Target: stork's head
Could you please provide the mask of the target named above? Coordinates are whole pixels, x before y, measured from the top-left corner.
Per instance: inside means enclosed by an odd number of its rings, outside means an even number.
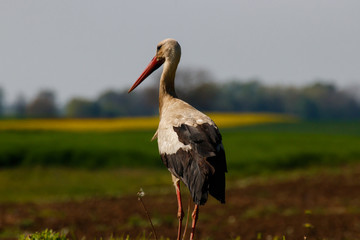
[[[158,60],[162,60],[164,61],[166,60],[172,62],[179,62],[181,54],[181,49],[179,44],[176,40],[168,38],[160,42],[157,46],[156,56]]]
[[[129,90],[128,93],[129,93],[133,90],[144,80],[153,72],[161,66],[165,61],[172,65],[177,66],[177,65],[180,60],[181,52],[181,48],[179,44],[176,40],[168,38],[160,42],[157,46],[156,54],[151,61],[144,71],[138,79]]]

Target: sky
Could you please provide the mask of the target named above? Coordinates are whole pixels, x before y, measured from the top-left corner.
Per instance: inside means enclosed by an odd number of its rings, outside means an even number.
[[[208,0],[143,0],[125,1],[115,0],[0,0],[0,87],[4,90],[6,102],[10,104],[21,94],[30,100],[42,89],[50,89],[56,92],[58,102],[64,104],[73,97],[95,98],[102,92],[109,89],[117,90],[128,89],[135,81],[155,54],[157,43],[166,38],[176,38],[182,47],[182,56],[179,68],[206,69],[221,83],[235,78],[240,79],[256,78],[269,85],[280,84],[301,86],[322,78],[344,88],[360,86],[360,0],[228,0],[224,1]]]

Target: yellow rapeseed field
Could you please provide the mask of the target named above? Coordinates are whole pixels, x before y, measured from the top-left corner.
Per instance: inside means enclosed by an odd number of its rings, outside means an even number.
[[[6,119],[0,121],[0,131],[9,130],[34,130],[67,131],[112,131],[156,129],[158,124],[158,117],[152,116],[154,117],[129,117],[106,119],[62,119],[64,118],[54,119]],[[295,118],[287,115],[275,114],[236,113],[210,113],[209,115],[216,123],[220,128],[242,126],[265,123],[269,123],[292,122],[297,120]]]

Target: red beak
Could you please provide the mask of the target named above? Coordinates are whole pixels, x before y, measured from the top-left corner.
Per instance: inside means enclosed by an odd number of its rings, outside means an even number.
[[[133,90],[144,80],[153,72],[161,66],[164,62],[164,60],[158,60],[156,56],[151,60],[151,61],[144,71],[138,79],[129,90],[128,93],[129,93]]]

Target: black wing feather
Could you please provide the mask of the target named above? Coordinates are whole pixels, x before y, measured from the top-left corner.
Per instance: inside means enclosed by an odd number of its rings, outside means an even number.
[[[194,202],[198,204],[205,204],[209,193],[218,200],[223,203],[225,202],[225,172],[227,172],[225,153],[222,145],[220,133],[216,127],[207,123],[198,125],[196,127],[184,124],[178,127],[173,128],[176,133],[177,133],[179,141],[186,145],[190,145],[192,150],[185,150],[180,148],[175,154],[163,154],[162,159],[164,163],[168,168],[172,174],[181,179],[188,186]]]

